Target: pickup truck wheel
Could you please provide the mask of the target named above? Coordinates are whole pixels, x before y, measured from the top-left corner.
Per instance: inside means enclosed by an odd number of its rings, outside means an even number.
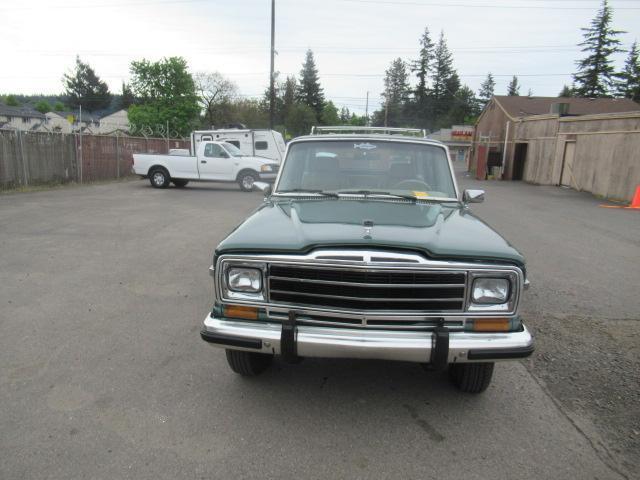
[[[151,185],[155,188],[167,188],[170,183],[170,178],[168,172],[162,168],[158,168],[149,173],[149,178]]]
[[[238,176],[238,183],[242,191],[249,192],[253,190],[253,183],[259,180],[258,176],[252,171],[242,171]]]
[[[182,188],[186,186],[189,182],[188,180],[179,179],[175,179],[171,181],[174,183],[175,187]]]
[[[234,372],[243,376],[255,376],[261,374],[270,366],[273,360],[273,355],[234,350],[226,349],[226,356],[229,366]]]
[[[491,382],[494,368],[494,363],[461,363],[451,365],[449,370],[451,378],[454,384],[460,391],[468,393],[480,393],[485,391]]]

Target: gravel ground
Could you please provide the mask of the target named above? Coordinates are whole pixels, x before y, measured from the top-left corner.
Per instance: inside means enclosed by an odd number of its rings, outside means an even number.
[[[480,396],[460,395],[443,375],[425,374],[419,366],[404,363],[309,359],[295,366],[278,363],[260,379],[245,380],[229,371],[223,353],[199,340],[198,330],[211,304],[211,282],[207,271],[214,246],[261,201],[260,195],[239,193],[236,186],[194,185],[184,189],[153,190],[144,181],[119,183],[0,196],[0,479],[143,478],[430,478],[631,479],[638,470],[638,354],[638,240],[640,214],[600,209],[593,197],[566,190],[509,183],[483,182],[489,200],[473,208],[527,255],[532,285],[524,303],[524,315],[537,336],[537,352],[530,361],[499,363],[491,387]]]
[[[527,324],[532,327],[537,340],[536,353],[524,363],[550,392],[563,410],[589,438],[602,455],[621,465],[628,472],[640,472],[640,331],[640,216],[640,212],[599,208],[602,202],[590,195],[563,188],[534,186],[516,182],[478,182],[459,172],[459,181],[467,188],[484,188],[487,192],[486,203],[474,207],[474,211],[498,230],[526,255],[532,286],[524,299],[523,312]]]

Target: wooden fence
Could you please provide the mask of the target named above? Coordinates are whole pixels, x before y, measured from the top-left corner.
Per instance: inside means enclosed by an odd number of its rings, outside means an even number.
[[[50,183],[85,182],[114,179],[130,175],[133,162],[133,153],[167,153],[169,148],[189,148],[189,140],[119,136],[80,135],[74,134],[38,133],[0,130],[0,188],[8,189],[17,187]]]

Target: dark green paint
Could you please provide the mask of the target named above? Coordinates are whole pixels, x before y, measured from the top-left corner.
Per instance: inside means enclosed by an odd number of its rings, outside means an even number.
[[[275,199],[265,203],[221,242],[216,251],[217,255],[228,253],[305,253],[319,247],[348,248],[362,247],[369,248],[383,248],[419,252],[430,258],[472,261],[489,261],[513,264],[524,267],[524,257],[494,230],[467,210],[456,204],[416,203],[399,203],[375,200],[338,200],[334,199],[306,200]],[[366,219],[374,222],[370,238],[366,238],[363,224]]]

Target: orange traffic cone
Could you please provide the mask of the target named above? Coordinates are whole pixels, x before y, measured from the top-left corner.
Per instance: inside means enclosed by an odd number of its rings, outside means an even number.
[[[614,208],[631,209],[640,210],[640,186],[639,184],[636,188],[634,195],[630,204],[630,205],[626,206],[608,205],[600,205],[600,207],[607,208]]]

